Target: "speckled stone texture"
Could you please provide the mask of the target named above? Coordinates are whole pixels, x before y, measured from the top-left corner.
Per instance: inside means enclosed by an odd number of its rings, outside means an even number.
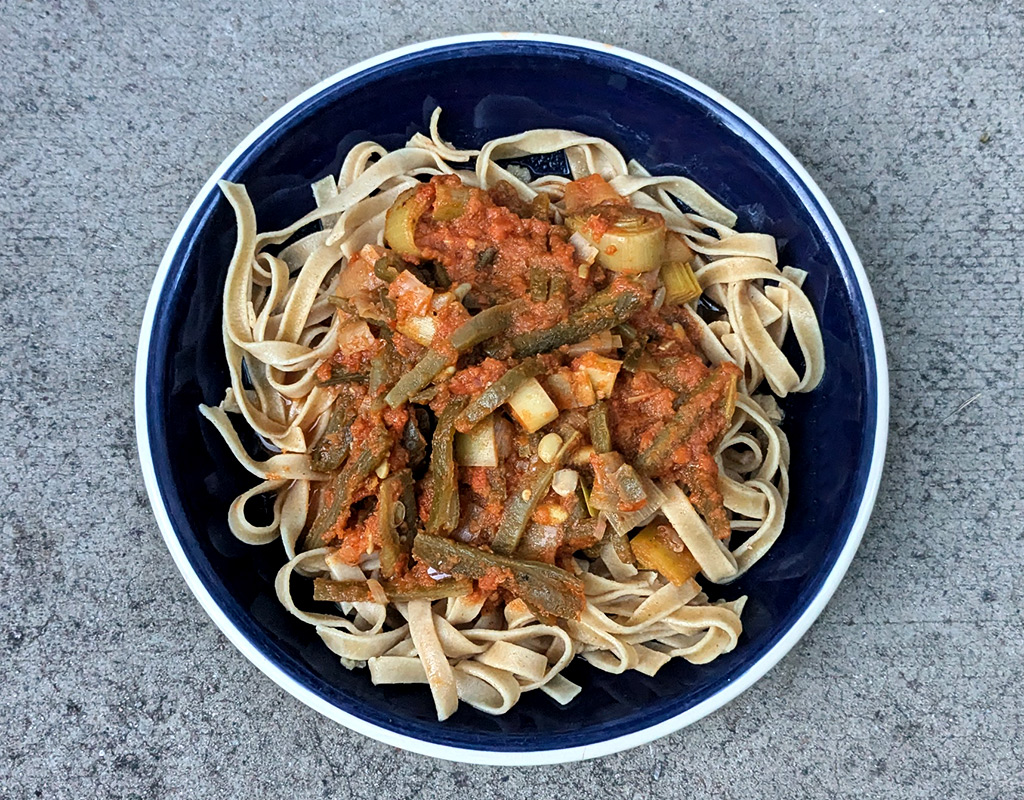
[[[1024,430],[1024,299],[1021,281],[1024,13],[1015,1],[758,2],[451,2],[429,12],[411,2],[137,2],[0,0],[0,216],[6,236],[0,251],[0,585],[0,796],[7,798],[649,798],[1019,798],[1024,796],[1024,580]],[[193,599],[163,546],[147,503],[135,453],[132,413],[134,352],[147,293],[165,245],[191,199],[215,166],[265,116],[301,90],[354,61],[416,40],[489,29],[539,30],[606,40],[666,61],[717,88],[766,124],[809,167],[849,228],[877,293],[892,366],[893,418],[887,470],[873,521],[845,582],[811,632],[766,678],[727,707],[682,732],[624,754],[580,764],[530,769],[464,767],[405,753],[346,731],[288,696],[234,650]]]

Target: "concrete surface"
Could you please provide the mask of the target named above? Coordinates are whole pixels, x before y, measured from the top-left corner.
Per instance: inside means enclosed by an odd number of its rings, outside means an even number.
[[[409,2],[208,3],[0,0],[0,218],[6,237],[0,252],[0,491],[0,796],[14,798],[385,798],[915,798],[1019,798],[1024,796],[1024,622],[1022,618],[1024,319],[1021,274],[1024,22],[1020,4],[1006,1],[745,2],[453,2],[426,12]],[[135,457],[132,414],[134,352],[144,303],[160,256],[184,209],[216,164],[257,122],[308,85],[362,57],[424,38],[488,29],[531,29],[608,40],[674,64],[724,92],[775,131],[816,176],[851,231],[876,289],[892,361],[893,419],[888,469],[874,519],[846,581],[810,634],[758,686],[703,722],[649,746],[594,762],[529,770],[461,767],[393,750],[324,720],[273,685],[228,644],[190,595],[156,533]]]

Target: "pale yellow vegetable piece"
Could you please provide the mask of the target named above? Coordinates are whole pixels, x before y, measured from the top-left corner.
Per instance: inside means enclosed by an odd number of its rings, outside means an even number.
[[[605,357],[594,353],[588,353],[580,358],[583,371],[592,386],[597,399],[607,399],[611,396],[622,361]]]
[[[413,316],[405,319],[402,323],[397,325],[397,330],[417,343],[425,347],[429,347],[433,340],[436,330],[436,323],[434,318],[426,316]]]
[[[493,415],[489,415],[467,433],[455,433],[454,450],[455,460],[460,466],[477,467],[498,467],[498,456]]]
[[[549,396],[536,378],[530,378],[508,399],[507,404],[513,416],[523,427],[528,432],[535,432],[558,417],[559,411]]]

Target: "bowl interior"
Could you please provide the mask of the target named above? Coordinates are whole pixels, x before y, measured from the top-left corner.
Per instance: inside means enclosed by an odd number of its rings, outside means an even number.
[[[197,575],[234,625],[269,659],[324,700],[375,725],[428,742],[478,750],[538,750],[574,747],[629,734],[686,711],[739,677],[785,633],[816,595],[846,540],[866,484],[875,431],[876,379],[866,309],[850,264],[828,219],[797,175],[747,124],[703,94],[654,70],[611,54],[548,43],[507,41],[443,46],[378,66],[334,84],[303,103],[258,139],[226,170],[226,179],[247,184],[261,231],[281,227],[312,208],[310,182],[337,170],[350,145],[369,138],[394,148],[425,126],[434,107],[443,106],[442,135],[457,145],[478,145],[488,139],[538,127],[565,127],[604,137],[656,173],[681,173],[696,180],[739,214],[739,229],[768,232],[779,240],[781,261],[809,271],[806,289],[822,321],[827,363],[824,381],[815,392],[783,401],[793,453],[792,496],[785,532],[770,554],[737,583],[711,591],[716,598],[749,594],[740,646],[705,667],[673,660],[654,679],[635,673],[615,677],[575,662],[566,673],[584,689],[569,707],[561,707],[539,692],[529,693],[507,716],[492,718],[463,705],[453,718],[439,725],[426,687],[373,687],[366,671],[346,671],[308,626],[288,616],[275,599],[272,580],[284,557],[280,543],[254,548],[234,540],[225,522],[227,504],[253,481],[197,412],[199,402],[218,403],[228,382],[220,337],[221,288],[235,239],[234,215],[216,190],[205,197],[172,258],[155,318],[145,386],[149,437],[160,494],[185,553]],[[565,169],[560,158],[529,166],[551,172]]]

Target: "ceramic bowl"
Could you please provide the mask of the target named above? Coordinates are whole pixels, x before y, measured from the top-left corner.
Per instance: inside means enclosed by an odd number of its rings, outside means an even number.
[[[406,47],[348,68],[301,95],[268,118],[218,167],[183,217],[157,273],[143,323],[137,367],[136,408],[139,454],[156,519],[175,561],[202,606],[243,654],[285,690],[337,722],[376,739],[425,754],[468,762],[524,764],[574,760],[622,750],[679,729],[718,708],[755,682],[790,649],[819,614],[844,575],[865,528],[880,479],[888,414],[887,375],[881,330],[869,286],[853,246],[828,201],[794,157],[757,122],[719,94],[671,67],[607,45],[550,36],[493,34],[455,38]],[[395,148],[426,125],[435,106],[443,106],[442,135],[462,147],[532,128],[562,126],[606,138],[654,172],[689,175],[739,214],[738,229],[768,232],[779,241],[781,261],[809,271],[805,287],[822,323],[827,367],[819,389],[783,402],[792,450],[792,496],[784,533],[769,555],[723,594],[749,594],[741,640],[734,651],[703,667],[675,659],[652,678],[636,673],[606,675],[578,659],[565,673],[584,690],[564,708],[539,692],[530,693],[504,717],[490,717],[464,705],[450,720],[439,724],[426,687],[373,687],[366,670],[349,671],[323,646],[313,629],[288,615],[275,598],[272,579],[285,557],[279,543],[254,548],[240,543],[228,531],[225,516],[229,501],[254,482],[196,410],[200,402],[217,403],[228,381],[220,335],[222,283],[235,240],[234,216],[214,184],[220,177],[246,184],[262,231],[280,227],[311,209],[310,183],[338,169],[350,145],[369,138]],[[563,169],[558,158],[540,168]]]

